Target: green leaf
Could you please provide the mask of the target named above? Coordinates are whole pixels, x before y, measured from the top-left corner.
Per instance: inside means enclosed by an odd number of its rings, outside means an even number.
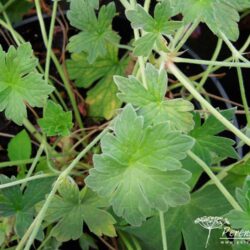
[[[81,87],[88,88],[96,82],[93,88],[89,89],[87,93],[87,97],[86,101],[89,106],[89,116],[102,117],[106,119],[110,119],[114,115],[116,111],[121,105],[121,101],[116,96],[117,92],[117,88],[112,79],[114,74],[124,75],[125,69],[129,60],[125,58],[119,60],[118,53],[118,49],[113,46],[108,46],[107,50],[107,54],[103,57],[98,57],[98,60],[94,64],[90,64],[87,59],[87,53],[76,54],[72,54],[71,59],[67,61],[67,66],[70,77],[71,80],[75,80],[76,86]]]
[[[138,116],[132,106],[129,104],[117,118],[114,127],[114,134],[109,133],[101,140],[102,154],[94,156],[94,169],[91,169],[89,175],[86,179],[86,184],[92,189],[102,196],[109,198],[115,213],[123,218],[132,225],[140,225],[155,209],[166,211],[169,207],[173,207],[184,204],[189,201],[189,189],[185,182],[190,176],[189,172],[182,170],[180,160],[186,157],[186,151],[192,147],[193,143],[191,138],[178,132],[171,130],[167,123],[163,123],[145,128],[142,116]]]
[[[98,249],[98,247],[95,242],[93,238],[87,234],[82,234],[82,235],[79,240],[79,243],[82,250]]]
[[[117,85],[120,92],[118,96],[122,101],[133,104],[135,107],[139,107],[139,113],[145,117],[145,124],[155,124],[165,122],[169,122],[172,129],[180,130],[186,132],[190,131],[194,127],[193,116],[189,111],[193,111],[193,106],[191,102],[181,99],[166,99],[165,95],[167,88],[167,76],[165,70],[158,71],[153,65],[147,63],[145,71],[147,83],[147,89],[143,87],[142,83],[137,80],[134,76],[130,76],[127,78],[119,76],[115,76],[114,80]]]
[[[195,127],[190,133],[189,135],[195,139],[195,145],[191,150],[210,166],[215,163],[216,164],[229,157],[235,159],[239,158],[237,153],[233,147],[234,141],[230,139],[219,136],[218,134],[222,132],[227,128],[211,114],[202,125],[201,120],[200,114],[196,113],[194,118],[196,122]],[[194,161],[188,156],[182,163],[185,169],[193,173],[192,178],[189,182],[190,186],[194,187],[200,176],[202,172],[201,167]],[[229,120],[231,120],[233,117],[235,109],[228,109],[228,110],[219,111],[223,116]]]
[[[0,113],[5,109],[5,114],[7,118],[13,120],[17,125],[22,125],[23,119],[27,117],[27,112],[26,108],[25,103],[27,103],[32,107],[43,107],[45,101],[49,94],[53,91],[53,87],[46,84],[42,78],[42,75],[36,72],[35,69],[38,63],[37,59],[33,56],[33,52],[30,43],[26,43],[21,45],[16,49],[11,45],[7,53],[3,51],[0,46]]]
[[[107,5],[102,6],[99,11],[98,17],[96,16],[95,11],[94,5],[85,0],[75,0],[70,2],[70,9],[67,15],[71,25],[82,31],[80,33],[71,37],[68,46],[69,51],[78,53],[82,52],[86,52],[88,56],[88,60],[90,64],[94,63],[98,57],[102,57],[106,55],[107,51],[107,45],[111,43],[112,44],[118,44],[119,40],[119,36],[112,30],[112,20],[115,14],[115,5],[113,2]]]
[[[209,185],[204,188],[192,194],[191,198],[191,202],[184,206],[179,208],[172,208],[165,213],[165,221],[167,238],[170,243],[170,250],[181,250],[182,238],[185,246],[183,249],[200,250],[204,250],[209,231],[194,223],[195,219],[205,216],[221,216],[225,218],[224,214],[228,212],[231,208],[231,206],[215,185]],[[125,230],[138,237],[140,241],[143,250],[158,250],[162,248],[160,226],[158,216],[154,216],[145,222],[140,228],[136,227],[127,227]],[[223,229],[216,229],[211,231],[211,236],[208,245],[207,250],[230,250],[232,249],[231,245],[221,244],[220,236],[222,238]],[[240,186],[244,180],[244,177],[232,174],[226,178],[226,179],[223,183],[230,192],[233,193],[235,187]]]
[[[55,236],[57,240],[62,241],[75,240],[81,237],[83,228],[83,222],[85,222],[89,228],[89,230],[99,236],[103,235],[111,236],[111,237],[116,235],[114,226],[113,225],[115,222],[114,218],[104,209],[108,207],[107,202],[103,199],[99,197],[94,193],[92,191],[83,189],[84,190],[80,191],[75,183],[65,180],[60,186],[58,192],[60,194],[55,196],[49,208],[45,219],[51,223],[57,222],[56,226],[54,227],[52,232],[52,236]]]
[[[20,22],[22,19],[24,14],[26,14],[34,5],[34,4],[27,0],[17,0],[19,1],[14,1],[6,10],[6,12],[11,22],[16,23]],[[2,5],[4,5],[10,1],[8,0],[1,0]]]
[[[21,191],[19,186],[15,186],[3,189],[0,192],[0,216],[3,217],[15,216],[16,219],[15,224],[15,230],[19,237],[22,237],[32,222],[35,214],[34,207],[37,203],[44,199],[46,194],[50,191],[51,185],[54,181],[54,177],[48,178],[40,179],[33,181],[27,183],[27,186],[24,192]],[[15,181],[15,177],[9,178],[3,175],[0,175],[0,183],[2,184],[11,182]],[[41,230],[37,238],[41,238]]]
[[[72,120],[72,112],[70,111],[68,112],[64,112],[62,108],[59,104],[57,104],[52,101],[48,101],[47,104],[43,118],[38,120],[38,125],[42,128],[43,132],[47,134],[47,136],[53,136],[58,135],[65,136],[69,135],[71,129],[73,125]]]
[[[7,151],[8,151],[8,156],[11,161],[26,160],[30,158],[31,156],[31,149],[32,151],[31,141],[29,136],[25,129],[21,131],[15,137],[10,140]]]
[[[231,225],[234,229],[237,229],[250,230],[250,176],[247,176],[242,189],[240,188],[236,188],[236,197],[243,210],[243,211],[236,210],[232,210],[227,214],[224,216],[228,218],[228,219]]]
[[[199,18],[203,22],[207,24],[207,25],[214,34],[219,35],[220,31],[224,33],[230,40],[235,41],[239,38],[239,31],[237,22],[241,19],[238,13],[238,10],[242,10],[250,7],[250,0],[201,0],[199,1],[195,0],[177,1],[176,3],[172,0],[164,0],[166,2],[174,3],[171,8],[178,10],[183,14],[185,22],[192,22]]]
[[[134,42],[135,47],[134,54],[137,55],[148,56],[151,52],[154,47],[159,41],[164,40],[163,35],[169,35],[182,26],[182,22],[176,21],[169,21],[170,17],[172,16],[172,12],[168,4],[164,3],[158,3],[155,7],[154,14],[154,18],[147,13],[141,5],[136,6],[135,10],[130,10],[126,11],[126,16],[131,22],[132,27],[135,29],[141,28],[147,33]]]

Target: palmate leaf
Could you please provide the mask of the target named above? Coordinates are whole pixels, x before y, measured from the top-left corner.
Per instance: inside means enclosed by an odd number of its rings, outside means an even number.
[[[27,183],[27,186],[24,192],[21,191],[19,186],[15,186],[8,188],[2,189],[0,192],[0,217],[6,217],[15,216],[15,229],[18,236],[22,237],[32,222],[34,218],[35,212],[34,207],[36,204],[44,199],[46,194],[50,191],[51,185],[54,181],[54,177],[49,178],[41,179],[33,181]],[[3,175],[0,175],[0,184],[8,183],[15,180],[15,177],[9,178]],[[41,239],[42,234],[41,230],[37,238]]]
[[[10,119],[19,125],[22,125],[23,119],[27,117],[27,112],[25,102],[27,102],[30,106],[35,107],[43,107],[45,101],[49,94],[53,91],[53,87],[46,84],[44,80],[42,79],[42,75],[34,71],[38,62],[36,58],[33,56],[33,52],[30,43],[26,43],[21,45],[16,49],[11,45],[7,53],[3,51],[0,46],[0,112],[5,110],[6,119]]]
[[[48,101],[45,111],[44,117],[43,118],[38,120],[38,123],[46,134],[47,136],[51,136],[60,135],[65,136],[69,135],[71,129],[73,125],[72,120],[72,113],[71,111],[67,112],[64,112],[62,108],[59,104],[57,104],[52,101]]]
[[[99,117],[103,117],[106,119],[110,119],[114,115],[116,111],[121,105],[121,101],[116,96],[117,92],[117,88],[113,80],[113,75],[117,74],[120,75],[124,75],[125,69],[128,63],[128,59],[123,58],[119,60],[118,53],[118,49],[114,46],[107,46],[107,54],[103,57],[98,57],[96,62],[94,64],[90,64],[87,58],[87,54],[83,52],[79,54],[75,53],[71,55],[71,59],[67,61],[67,66],[69,74],[71,80],[74,80],[76,85],[79,87],[89,88],[91,85],[96,84],[87,93],[87,97],[86,101],[89,106],[88,112],[90,116]]]
[[[221,30],[230,40],[235,41],[239,38],[239,31],[237,23],[240,18],[238,12],[239,11],[250,7],[250,0],[199,0],[201,1],[193,0],[179,1],[167,0],[163,0],[163,2],[168,2],[176,11],[181,12],[184,16],[184,21],[188,22],[192,22],[198,18],[207,25],[214,34],[219,35]]]
[[[83,232],[83,223],[85,222],[89,228],[89,230],[99,236],[103,235],[103,234],[111,237],[116,235],[114,226],[113,225],[115,222],[114,218],[104,209],[108,207],[108,204],[106,200],[98,196],[90,190],[84,190],[79,191],[78,186],[74,183],[66,179],[61,184],[58,190],[59,194],[55,196],[50,206],[46,215],[45,219],[51,223],[57,222],[56,226],[53,228],[52,235],[58,239],[56,240],[62,241],[75,240],[80,238]]]
[[[132,27],[136,29],[139,28],[143,29],[147,33],[133,43],[135,44],[134,54],[137,55],[148,56],[156,44],[159,43],[161,44],[163,39],[163,35],[170,35],[182,25],[182,22],[176,21],[169,21],[170,17],[172,16],[172,12],[169,5],[165,3],[160,3],[156,5],[154,12],[154,17],[148,14],[140,4],[136,6],[135,10],[130,10],[126,11],[126,16],[131,22]]]
[[[210,166],[219,162],[227,158],[238,159],[238,155],[233,147],[234,141],[228,138],[217,135],[223,131],[227,128],[211,114],[202,125],[200,114],[196,113],[194,116],[195,120],[195,126],[193,130],[188,134],[195,139],[195,145],[191,150]],[[182,163],[184,168],[192,172],[192,177],[189,182],[190,186],[193,187],[196,183],[200,176],[202,172],[202,170],[199,165],[188,156]],[[236,109],[229,109],[227,110],[219,111],[227,120],[232,120],[235,110]]]
[[[75,0],[70,2],[70,9],[67,15],[71,25],[82,31],[80,33],[71,37],[68,46],[69,51],[78,53],[85,51],[88,55],[88,60],[90,64],[94,63],[98,57],[102,57],[106,55],[107,51],[106,45],[110,44],[117,44],[119,41],[119,36],[113,31],[111,26],[113,18],[115,14],[115,6],[113,2],[105,6],[102,6],[99,11],[98,17],[96,16],[95,11],[96,3],[92,4],[91,1],[83,0]]]
[[[181,99],[166,99],[165,95],[167,88],[167,76],[165,70],[158,71],[155,67],[147,63],[145,72],[147,81],[147,89],[143,87],[142,83],[137,80],[134,76],[129,76],[129,78],[118,76],[113,77],[117,85],[120,92],[118,96],[122,101],[133,104],[135,107],[139,107],[139,113],[145,117],[145,124],[155,124],[163,122],[169,122],[170,126],[174,129],[179,130],[186,132],[190,131],[194,127],[193,115],[189,112],[193,110],[193,106],[191,102]]]
[[[115,213],[119,216],[121,216],[129,223],[133,225],[140,225],[147,217],[151,215],[155,209],[165,211],[170,207],[181,205],[189,201],[189,188],[185,183],[190,177],[189,172],[181,169],[181,165],[180,160],[186,157],[186,152],[192,147],[193,143],[191,138],[178,132],[171,130],[167,123],[162,123],[154,126],[144,127],[143,117],[137,115],[132,106],[128,104],[117,119],[114,126],[114,134],[109,133],[101,140],[102,154],[94,156],[94,169],[91,169],[89,175],[86,179],[86,184],[100,195],[109,198]]]

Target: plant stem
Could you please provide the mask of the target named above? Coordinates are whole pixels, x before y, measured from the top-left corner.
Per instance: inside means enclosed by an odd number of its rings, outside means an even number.
[[[9,0],[7,3],[2,6],[2,5],[1,3],[0,9],[0,13],[4,12],[7,8],[11,6],[16,0]]]
[[[43,138],[42,136],[30,122],[29,120],[25,118],[23,121],[23,124],[26,129],[33,135],[38,142],[42,143],[44,139]]]
[[[225,42],[232,53],[232,55],[235,59],[239,60],[237,59],[241,59],[244,62],[249,64],[250,63],[246,58],[242,56],[241,52],[237,50],[226,36],[223,32],[220,32],[220,34],[224,42]]]
[[[28,241],[24,250],[29,250],[37,234],[45,215],[50,204],[62,181],[69,175],[72,170],[86,153],[106,134],[110,127],[106,127],[90,144],[89,143],[83,151],[78,154],[78,155],[64,171],[60,174],[55,182],[51,191],[47,197],[46,201],[33,222],[30,226],[28,230],[25,234],[22,239],[19,243],[16,249],[17,250],[22,250],[25,243],[28,239]]]
[[[250,116],[249,107],[245,91],[244,82],[243,78],[242,69],[238,67],[237,68],[237,72],[239,83],[240,90],[242,101],[244,108],[244,109],[246,116],[247,121],[247,125],[250,126]]]
[[[239,62],[235,62],[219,61],[214,61],[204,60],[194,59],[178,57],[174,57],[173,59],[172,57],[173,62],[180,63],[188,63],[202,65],[220,66],[221,67],[237,67],[246,68],[250,68],[250,62],[246,63]],[[214,71],[218,69],[218,68],[211,70]],[[233,59],[231,58],[230,58],[226,60]]]
[[[176,47],[175,52],[178,52],[183,46],[193,32],[196,28],[200,22],[200,20],[198,17],[191,25],[185,34],[180,41]]]
[[[166,232],[165,223],[164,216],[164,212],[160,211],[159,212],[160,223],[161,231],[162,240],[163,250],[167,250],[167,241]]]
[[[61,78],[62,79],[64,84],[74,111],[75,117],[78,124],[80,128],[83,128],[83,124],[81,118],[81,116],[78,109],[72,88],[66,76],[65,77],[65,73],[62,68],[57,58],[53,52],[52,50],[51,52],[51,57]],[[48,49],[48,44],[45,26],[43,18],[41,9],[40,2],[39,0],[35,0],[36,9],[42,35],[44,43],[47,49]]]
[[[207,68],[205,73],[200,81],[198,86],[195,88],[199,91],[202,88],[206,81],[209,75],[212,68],[212,65],[209,65],[208,68]],[[211,61],[215,61],[217,58],[221,50],[223,41],[222,39],[218,39],[218,41],[214,52],[212,56]]]
[[[144,5],[144,9],[147,13],[148,12],[150,8],[151,0],[145,0]]]
[[[228,191],[220,181],[214,174],[206,163],[191,151],[188,151],[188,156],[196,162],[196,163],[202,167],[202,168],[207,174],[211,179],[227,200],[232,206],[235,209],[239,211],[243,211],[239,204],[237,202],[234,198]]]
[[[201,95],[193,86],[190,80],[170,61],[169,62],[168,60],[167,65],[169,69],[172,73],[183,85],[194,97],[196,99],[212,114],[226,127],[243,141],[249,146],[250,146],[250,138],[249,138],[245,135],[223,116],[209,103],[204,99]]]
[[[45,67],[45,80],[47,84],[49,81],[49,76],[50,62],[52,47],[52,43],[53,39],[54,29],[56,17],[58,2],[58,0],[54,0],[53,4],[53,8],[52,12],[50,28],[48,42],[47,47],[47,51]]]
[[[38,179],[51,177],[56,175],[54,174],[40,174],[38,175],[37,175],[30,177],[15,181],[3,184],[0,185],[0,190],[3,189],[7,188],[21,184],[26,183],[30,181],[32,181]]]
[[[44,143],[41,143],[41,144],[38,150],[35,158],[33,162],[32,163],[31,167],[30,167],[28,172],[26,176],[26,178],[29,178],[32,174],[37,164],[38,163],[43,152],[45,147],[44,148]],[[27,182],[24,182],[21,187],[22,192],[25,187]]]

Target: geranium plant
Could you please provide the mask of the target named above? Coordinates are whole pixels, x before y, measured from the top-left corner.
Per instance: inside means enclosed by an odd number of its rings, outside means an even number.
[[[0,48],[0,108],[2,120],[15,128],[11,134],[0,130],[0,147],[4,156],[0,163],[0,249],[62,249],[72,243],[80,249],[97,249],[176,250],[182,248],[195,250],[204,249],[248,249],[250,239],[245,237],[240,248],[237,239],[230,245],[222,244],[220,237],[225,226],[232,230],[250,230],[249,193],[250,155],[247,150],[250,145],[250,114],[242,69],[250,69],[250,63],[247,56],[250,43],[250,35],[239,49],[233,44],[240,36],[238,22],[250,13],[250,0],[168,0],[150,1],[122,0],[118,1],[78,0],[63,1],[55,0],[48,6],[44,1],[0,0],[1,35],[10,45],[3,44]],[[208,82],[210,75],[221,68],[234,69],[238,80],[234,87],[241,95],[243,108],[240,112],[247,118],[243,129],[236,127],[234,123],[236,108],[223,110],[213,105],[207,97],[204,84]],[[184,46],[200,23],[205,24],[218,41],[210,60],[187,58]],[[25,14],[26,20],[31,14],[38,19],[40,34],[40,44],[45,52],[38,59],[32,40],[26,39],[19,32],[17,24]],[[119,15],[129,21],[133,36],[126,44],[113,25],[114,19]],[[183,64],[206,66],[200,74],[191,76],[183,71]],[[218,59],[223,44],[229,49],[231,57]],[[63,36],[63,41],[58,47],[54,40],[59,29]],[[239,155],[236,149],[244,146],[244,155]],[[236,137],[237,141],[225,136],[224,131]],[[209,230],[209,237],[206,232],[196,223]],[[115,7],[119,5],[123,7],[119,13]],[[11,138],[5,143],[6,136]],[[215,227],[217,232],[210,233]]]

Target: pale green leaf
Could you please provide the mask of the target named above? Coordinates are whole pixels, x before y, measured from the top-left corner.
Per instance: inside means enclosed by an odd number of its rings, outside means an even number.
[[[138,112],[145,117],[145,124],[155,124],[169,121],[171,128],[182,131],[187,132],[191,130],[194,126],[193,117],[190,111],[194,110],[192,103],[183,99],[166,99],[165,95],[167,88],[167,76],[164,69],[159,71],[151,64],[147,64],[145,72],[146,76],[147,84],[147,89],[143,87],[142,83],[133,76],[129,76],[129,78],[118,76],[113,77],[117,85],[120,92],[118,96],[122,101],[133,104],[135,106],[140,108]]]
[[[72,120],[72,113],[71,111],[67,112],[64,112],[61,106],[51,101],[48,101],[47,104],[44,115],[44,117],[38,120],[38,123],[42,129],[44,133],[48,136],[53,136],[58,135],[65,136],[69,135],[71,129],[73,125]]]
[[[145,128],[142,116],[138,116],[132,106],[128,105],[118,117],[114,126],[114,134],[109,133],[101,140],[102,154],[94,156],[94,169],[90,169],[90,175],[86,178],[86,183],[89,187],[103,196],[111,199],[112,206],[116,214],[126,219],[126,221],[133,225],[140,225],[155,209],[165,211],[170,207],[181,205],[189,201],[189,188],[185,183],[190,177],[189,172],[182,170],[180,160],[186,158],[186,152],[192,147],[193,143],[191,138],[178,132],[171,130],[167,123],[163,123]]]
[[[43,107],[44,103],[48,96],[53,90],[53,87],[46,84],[41,75],[35,71],[38,62],[36,58],[33,56],[33,52],[30,43],[24,43],[26,44],[20,45],[16,50],[12,45],[9,49],[7,53],[3,51],[0,46],[0,112],[5,110],[5,114],[7,118],[13,120],[17,125],[22,125],[23,119],[27,117],[27,112],[25,104],[26,103],[33,107]]]

